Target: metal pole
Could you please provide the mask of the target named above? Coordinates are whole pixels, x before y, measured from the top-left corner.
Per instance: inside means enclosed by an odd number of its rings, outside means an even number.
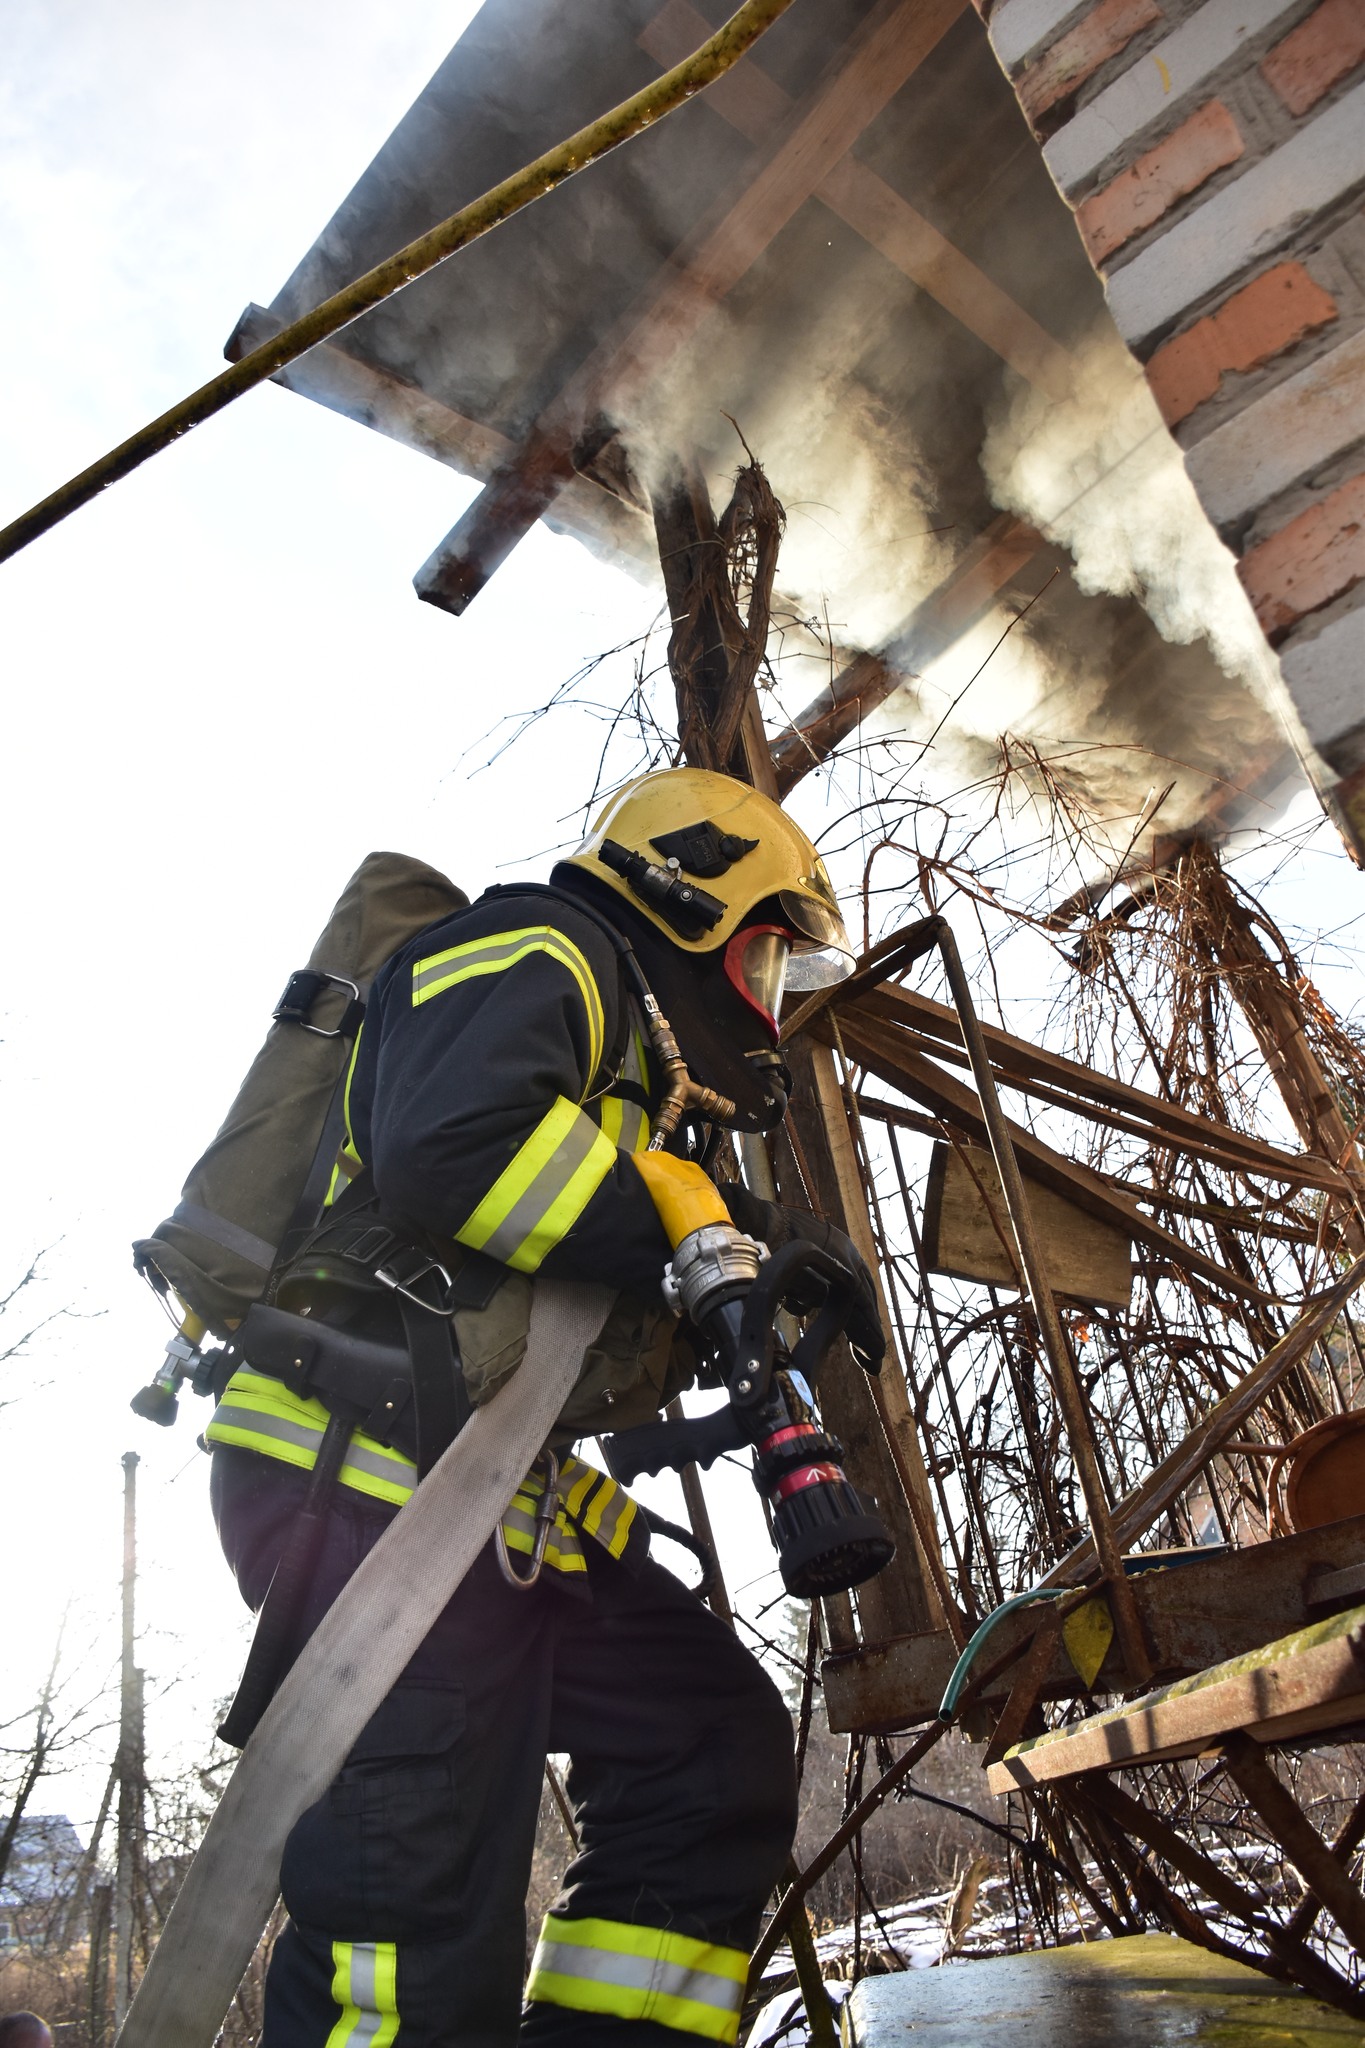
[[[1022,1175],[996,1087],[988,1050],[953,934],[945,919],[940,921],[938,939],[1015,1240],[1029,1298],[1036,1317],[1086,1505],[1097,1556],[1108,1581],[1119,1644],[1132,1681],[1140,1686],[1150,1680],[1152,1669],[1113,1524],[1080,1384],[1057,1310]]]
[[[136,1471],[139,1454],[132,1452],[123,1454],[124,1492],[122,1587],[122,1651],[118,1772],[117,1851],[114,1906],[114,2028],[121,2026],[131,2000],[135,1836],[140,1802],[141,1757],[138,1736],[138,1676],[134,1662],[136,1551]]]

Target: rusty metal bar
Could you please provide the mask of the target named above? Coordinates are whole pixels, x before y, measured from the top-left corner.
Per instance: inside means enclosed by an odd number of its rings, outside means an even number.
[[[1133,1596],[1129,1586],[1075,1367],[1048,1280],[1046,1265],[1009,1129],[1000,1104],[988,1050],[953,933],[942,920],[937,941],[953,997],[1027,1287],[1067,1431],[1099,1561],[1110,1589],[1115,1625],[1126,1664],[1138,1685],[1150,1680],[1151,1669]]]

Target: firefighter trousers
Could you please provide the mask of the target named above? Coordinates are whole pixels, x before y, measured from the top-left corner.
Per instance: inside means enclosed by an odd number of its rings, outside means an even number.
[[[507,1586],[489,1545],[352,1751],[330,1791],[294,1825],[283,1855],[280,1886],[289,1917],[268,1970],[262,2048],[652,2048],[736,2039],[747,1957],[795,1833],[791,1718],[775,1687],[730,1630],[652,1558],[632,1572],[587,1540],[588,1572],[571,1581],[548,1569],[530,1591]],[[307,1476],[247,1450],[216,1446],[212,1489],[221,1538],[249,1605],[260,1606]],[[568,1753],[567,1786],[580,1841],[542,1931],[524,1998],[525,1904],[547,1753]],[[338,1487],[306,1621],[313,1628],[395,1511]]]

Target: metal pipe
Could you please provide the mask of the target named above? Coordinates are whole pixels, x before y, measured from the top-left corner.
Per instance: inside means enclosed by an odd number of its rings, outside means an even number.
[[[231,366],[0,531],[0,562],[13,555],[157,453],[324,340],[681,105],[727,71],[789,7],[792,0],[746,0],[733,16],[686,60],[358,278]]]
[[[1133,1596],[1127,1580],[1074,1362],[1061,1324],[1017,1156],[997,1092],[989,1054],[954,935],[945,920],[940,920],[938,944],[949,982],[1027,1288],[1061,1408],[1099,1562],[1107,1580],[1120,1647],[1132,1682],[1142,1686],[1153,1674]]]

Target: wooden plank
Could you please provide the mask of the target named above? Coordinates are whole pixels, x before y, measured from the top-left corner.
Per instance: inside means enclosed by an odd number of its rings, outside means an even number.
[[[532,526],[572,474],[572,452],[587,425],[599,416],[628,414],[662,365],[694,334],[928,55],[963,11],[967,0],[879,0],[805,100],[793,103],[786,121],[763,137],[768,154],[738,198],[724,200],[693,229],[625,313],[596,344],[534,424],[526,442],[525,480],[517,480],[515,462],[467,512],[418,573],[419,594],[432,603],[462,610],[478,590],[481,562],[500,562]]]
[[[1316,1575],[1324,1565],[1350,1575],[1365,1561],[1365,1514],[1315,1532],[1252,1544],[1234,1552],[1149,1552],[1150,1565],[1130,1579],[1156,1676],[1164,1685],[1241,1655],[1321,1619]],[[892,1733],[933,1719],[958,1653],[944,1630],[831,1653],[822,1666],[826,1707],[835,1732]],[[1039,1608],[1019,1610],[999,1622],[981,1661],[984,1667],[1015,1652],[1037,1626]],[[1043,1700],[1081,1699],[1087,1692],[1063,1647],[1058,1645],[1039,1694]],[[1131,1692],[1134,1683],[1115,1639],[1090,1690],[1097,1698]],[[982,1691],[981,1704],[997,1709],[1009,1693],[1014,1670],[1008,1669]]]
[[[940,1140],[931,1157],[924,1209],[923,1246],[930,1270],[973,1283],[1017,1288],[1021,1285],[999,1174],[989,1151],[975,1147],[958,1148]],[[1042,1240],[1051,1284],[1056,1293],[1084,1302],[1127,1309],[1132,1289],[1131,1245],[1128,1236],[1051,1190],[1034,1184],[1029,1191],[1035,1226]]]
[[[1026,379],[1060,400],[1071,394],[1074,366],[1070,353],[881,177],[850,155],[834,166],[816,188],[816,196],[895,266]],[[790,113],[792,98],[751,56],[742,60],[708,91],[707,104],[750,140],[759,141]],[[636,40],[665,70],[683,60],[711,30],[690,0],[669,0]]]
[[[1057,1091],[1043,1099],[1059,1101],[1077,1097],[1126,1114],[1141,1132],[1158,1134],[1203,1157],[1217,1157],[1219,1163],[1237,1162],[1259,1175],[1351,1193],[1349,1180],[1328,1163],[1312,1154],[1294,1154],[1185,1110],[1128,1083],[1033,1044],[983,1020],[983,1028],[1000,1084],[1028,1093],[1041,1093],[1037,1083]],[[885,984],[858,997],[858,1007],[873,1016],[940,1042],[933,1055],[966,1064],[956,1012],[902,985]]]
[[[1157,1224],[1090,1169],[1066,1158],[1012,1120],[1008,1128],[1026,1174],[1186,1270],[1198,1273],[1221,1290],[1264,1302],[1272,1297]],[[850,1053],[879,1079],[923,1104],[979,1144],[989,1143],[986,1124],[976,1093],[907,1045],[904,1036],[868,1016],[861,1005],[841,1014],[840,1025]]]
[[[997,1794],[1071,1777],[1092,1769],[1112,1769],[1199,1753],[1235,1729],[1288,1731],[1291,1723],[1314,1719],[1317,1730],[1354,1721],[1365,1705],[1365,1608],[1356,1608],[1169,1687],[1162,1688],[1124,1706],[1019,1744],[987,1772],[990,1789]]]

